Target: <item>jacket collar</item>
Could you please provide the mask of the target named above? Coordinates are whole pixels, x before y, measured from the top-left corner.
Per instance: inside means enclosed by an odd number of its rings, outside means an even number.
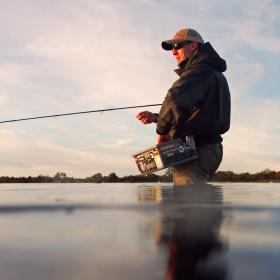
[[[187,59],[183,61],[178,64],[178,68],[173,71],[179,76],[181,76],[183,72],[184,72],[188,65],[189,64],[190,58]]]
[[[178,68],[174,70],[177,75],[180,76],[181,76],[184,71],[192,64],[194,60],[197,55],[198,51],[196,51],[192,56],[188,58],[183,61],[181,61],[178,65],[179,68]]]
[[[208,41],[207,43],[203,44],[198,51],[194,53],[191,57],[183,61],[178,64],[179,69],[173,70],[180,76],[181,76],[183,72],[194,65],[204,63],[209,65],[216,69],[217,71],[222,72],[226,71],[227,67],[226,62],[225,60],[221,58]]]

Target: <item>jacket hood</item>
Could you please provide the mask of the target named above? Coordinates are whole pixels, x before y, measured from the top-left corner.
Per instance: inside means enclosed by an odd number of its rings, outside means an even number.
[[[219,71],[222,72],[226,71],[227,67],[226,62],[224,59],[222,59],[209,42],[207,42],[201,46],[197,54],[190,58],[190,59],[189,63],[193,65],[199,63],[206,63],[210,65]]]
[[[204,44],[203,44],[198,51],[198,52],[191,57],[183,61],[178,64],[179,68],[174,71],[177,73],[180,77],[180,75],[184,70],[185,69],[189,67],[194,66],[197,64],[205,63],[210,65],[220,72],[225,72],[227,68],[226,61],[220,57],[209,42],[208,42]]]

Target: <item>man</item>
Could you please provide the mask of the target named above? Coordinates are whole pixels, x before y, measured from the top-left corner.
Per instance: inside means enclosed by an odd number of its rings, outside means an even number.
[[[139,113],[136,117],[144,124],[148,124],[153,122],[157,122],[157,144],[171,139],[182,138],[184,141],[187,135],[193,137],[197,148],[198,158],[190,162],[174,166],[173,173],[173,177],[174,185],[183,185],[191,183],[206,182],[215,172],[218,168],[222,160],[223,154],[222,139],[221,134],[225,133],[229,128],[230,124],[230,93],[226,79],[222,73],[226,70],[226,62],[218,55],[209,42],[205,43],[200,34],[196,31],[190,28],[186,28],[178,31],[171,39],[162,42],[162,47],[164,50],[171,51],[177,62],[179,67],[175,72],[179,75],[179,79],[170,88],[162,105],[159,114],[156,114],[146,111]]]

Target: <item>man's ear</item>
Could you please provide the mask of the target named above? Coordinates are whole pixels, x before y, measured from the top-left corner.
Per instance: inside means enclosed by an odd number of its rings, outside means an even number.
[[[192,42],[191,45],[191,49],[192,51],[196,51],[198,48],[198,43],[196,42]]]

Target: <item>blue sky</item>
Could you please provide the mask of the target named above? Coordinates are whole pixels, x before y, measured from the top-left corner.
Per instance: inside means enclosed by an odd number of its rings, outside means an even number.
[[[173,71],[176,66],[175,60],[170,53],[162,50],[160,46],[161,41],[169,38],[181,28],[191,27],[199,31],[205,40],[210,42],[221,56],[226,59],[228,66],[226,73],[232,96],[232,128],[224,137],[224,159],[220,169],[238,172],[256,172],[267,168],[280,170],[280,107],[279,88],[280,34],[280,1],[208,1],[204,0],[192,1],[160,1],[148,0],[128,1],[62,0],[58,1],[34,0],[0,1],[0,120],[13,118],[144,104],[161,103],[168,89],[177,77]],[[135,116],[138,110],[130,110],[8,124],[0,124],[0,175],[26,176],[31,175],[53,175],[58,171],[64,171],[70,176],[81,177],[90,176],[98,172],[105,174],[115,172],[119,175],[138,174],[137,168],[129,155],[155,144],[155,125],[144,126],[136,121]]]

